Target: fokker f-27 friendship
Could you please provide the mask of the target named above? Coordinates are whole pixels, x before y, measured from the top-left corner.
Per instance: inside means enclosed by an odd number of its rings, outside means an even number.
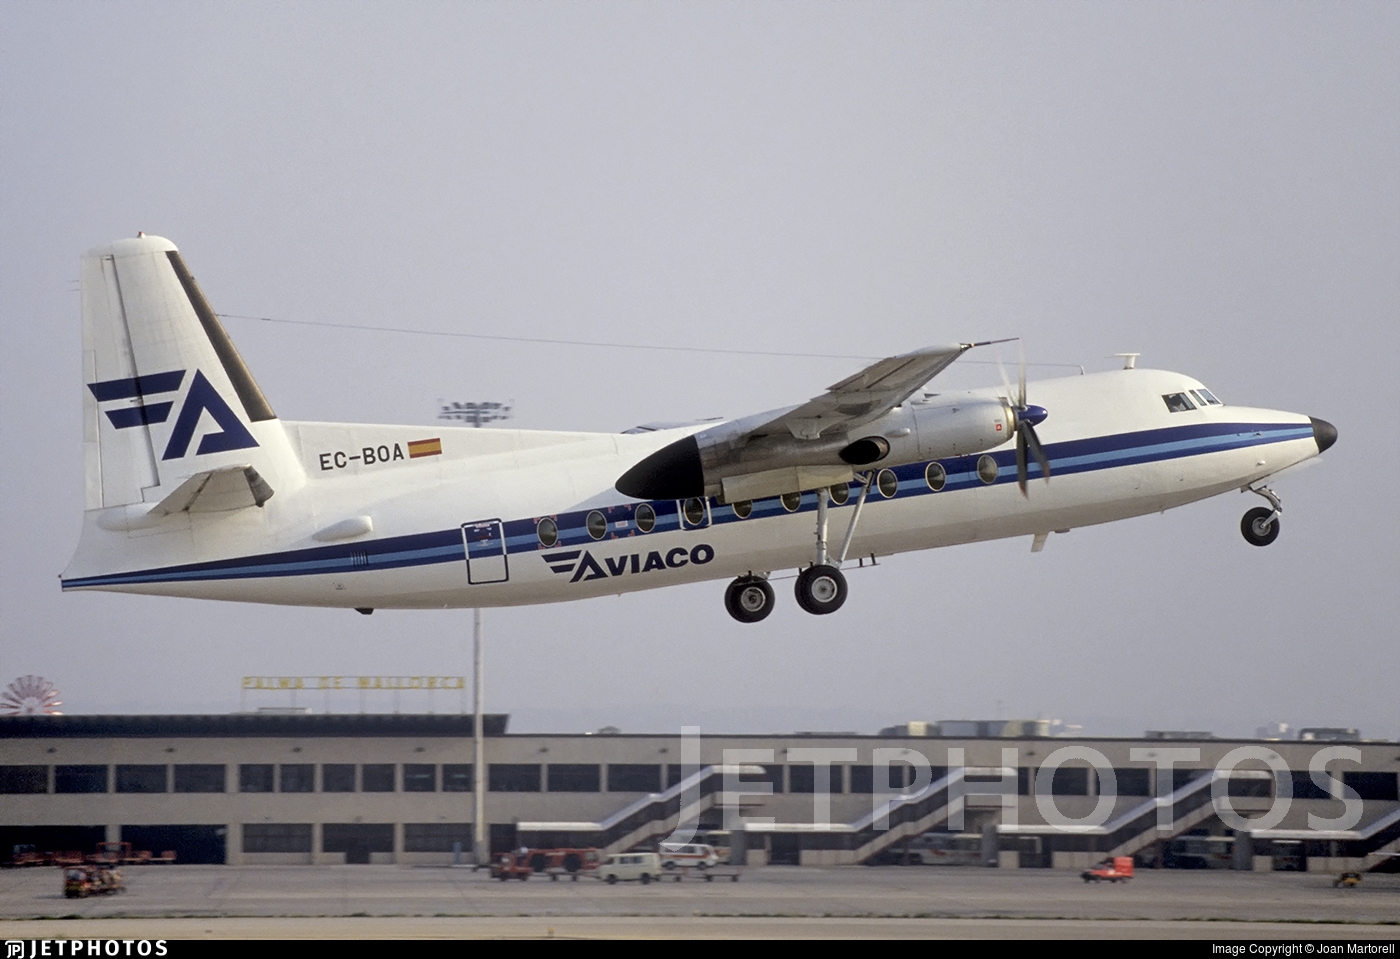
[[[1197,380],[1175,373],[1132,368],[1035,382],[1030,404],[1023,369],[1017,388],[927,393],[925,385],[976,343],[930,348],[878,361],[806,403],[725,422],[637,428],[622,434],[292,422],[277,418],[172,242],[141,235],[96,249],[82,259],[85,511],[80,545],[61,581],[65,590],[102,590],[277,604],[373,609],[504,606],[558,601],[726,578],[725,607],[740,622],[762,621],[774,607],[771,572],[796,569],[796,602],[814,615],[837,611],[848,595],[841,567],[849,557],[870,557],[1005,537],[1029,537],[1038,551],[1050,533],[1156,512],[1236,489],[1257,492],[1267,503],[1245,513],[1241,528],[1249,543],[1266,546],[1279,535],[1281,504],[1266,479],[1331,447],[1338,433],[1330,423],[1296,413],[1224,405]]]

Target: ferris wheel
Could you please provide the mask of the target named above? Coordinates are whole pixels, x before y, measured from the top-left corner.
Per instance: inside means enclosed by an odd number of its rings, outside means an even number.
[[[0,714],[18,716],[61,715],[61,711],[56,708],[63,703],[58,697],[58,690],[50,681],[40,676],[26,675],[15,680],[6,687],[0,698]]]

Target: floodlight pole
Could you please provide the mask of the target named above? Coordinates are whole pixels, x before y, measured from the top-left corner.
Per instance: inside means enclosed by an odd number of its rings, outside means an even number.
[[[473,727],[473,863],[479,868],[490,864],[489,833],[485,819],[485,798],[487,775],[484,753],[484,687],[482,610],[477,606],[473,611],[473,678],[474,686]],[[438,419],[469,421],[474,428],[480,428],[484,423],[510,418],[513,406],[494,402],[469,402],[461,403],[441,404]]]
[[[489,864],[490,856],[486,825],[484,819],[486,772],[484,763],[483,700],[482,610],[475,607],[473,621],[474,716],[473,721],[474,744],[473,781],[474,793],[473,838],[474,864],[479,867]]]

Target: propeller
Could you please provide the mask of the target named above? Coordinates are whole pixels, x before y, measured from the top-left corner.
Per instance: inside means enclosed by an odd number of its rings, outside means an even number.
[[[1001,367],[1001,374],[1015,418],[1017,481],[1022,495],[1028,497],[1028,452],[1034,456],[1042,471],[1043,477],[1048,484],[1051,469],[1049,459],[1035,431],[1035,426],[1041,423],[1048,415],[1048,411],[1043,407],[1027,404],[1026,367],[1024,349],[1022,345],[1020,360],[1018,389],[1013,397],[1011,387],[1006,377],[1005,370]]]

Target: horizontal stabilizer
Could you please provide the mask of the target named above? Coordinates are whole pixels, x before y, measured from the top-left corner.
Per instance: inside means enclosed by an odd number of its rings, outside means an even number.
[[[155,516],[169,515],[180,512],[200,513],[223,512],[254,506],[262,507],[275,492],[253,466],[231,466],[200,472],[187,479],[150,511]]]

